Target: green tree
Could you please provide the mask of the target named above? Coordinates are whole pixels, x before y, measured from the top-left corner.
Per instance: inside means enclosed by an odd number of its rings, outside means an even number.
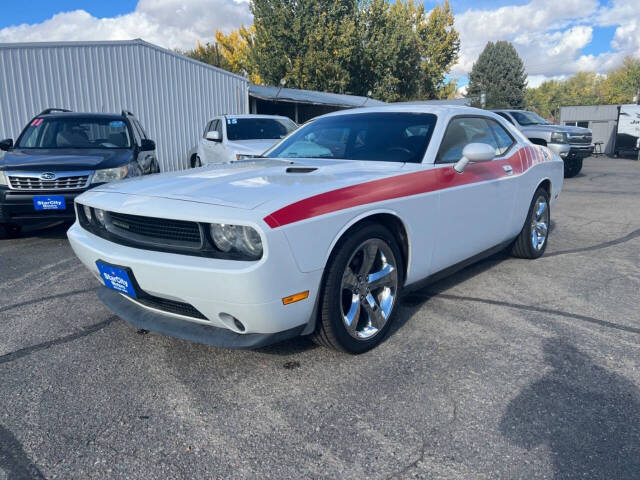
[[[526,75],[523,62],[512,44],[506,41],[499,41],[495,43],[489,41],[473,66],[469,78],[467,96],[474,98],[473,103],[477,106],[480,102],[480,97],[483,91],[486,95],[486,108],[523,108],[525,101]]]
[[[621,104],[632,103],[634,97],[640,96],[640,60],[629,56],[625,58],[621,66],[609,72],[606,78],[602,83],[602,93],[605,103],[610,104]]]
[[[422,58],[421,67],[423,75],[421,85],[421,98],[451,98],[451,82],[445,85],[444,76],[457,61],[460,47],[459,33],[453,28],[454,20],[453,12],[448,0],[441,5],[436,5],[430,13],[426,22],[423,22],[418,30],[422,45],[421,52]],[[458,82],[454,82],[453,87],[454,95]]]

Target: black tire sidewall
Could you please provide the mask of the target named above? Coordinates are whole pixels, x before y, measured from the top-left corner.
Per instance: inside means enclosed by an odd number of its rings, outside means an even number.
[[[549,240],[551,217],[551,207],[548,193],[545,189],[540,187],[535,192],[531,202],[524,229],[527,240],[528,257],[534,259],[542,256],[546,250]],[[549,222],[546,239],[541,250],[536,250],[531,243],[531,237],[532,233],[531,228],[531,223],[534,212],[535,204],[540,195],[543,195],[546,200],[549,213]]]
[[[379,224],[371,223],[363,226],[345,236],[346,240],[340,242],[334,251],[335,253],[330,260],[322,291],[321,313],[323,320],[328,321],[331,330],[341,348],[350,353],[362,353],[369,350],[377,345],[383,340],[392,324],[398,309],[398,302],[401,296],[401,289],[404,281],[403,260],[399,247],[394,237],[387,228]],[[391,315],[382,330],[371,339],[363,340],[357,340],[349,334],[342,319],[341,306],[341,290],[342,278],[346,265],[355,249],[367,240],[374,238],[379,239],[385,242],[393,252],[398,268],[398,285],[395,302]]]

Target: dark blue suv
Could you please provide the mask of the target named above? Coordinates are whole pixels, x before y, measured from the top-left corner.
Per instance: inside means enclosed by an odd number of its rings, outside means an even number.
[[[0,226],[9,236],[19,234],[23,224],[53,220],[73,221],[75,217],[73,205],[74,198],[91,187],[107,182],[159,172],[159,166],[155,151],[155,142],[149,139],[136,117],[128,111],[117,114],[93,113],[77,113],[67,110],[50,108],[35,116],[24,129],[14,144],[12,138],[0,141],[0,149],[7,152],[0,160]]]

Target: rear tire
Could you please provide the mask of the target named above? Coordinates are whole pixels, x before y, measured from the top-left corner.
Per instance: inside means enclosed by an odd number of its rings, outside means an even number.
[[[317,327],[311,338],[320,345],[353,354],[362,353],[378,345],[387,333],[393,321],[401,291],[404,276],[401,252],[395,238],[387,228],[375,223],[366,223],[345,235],[335,248],[324,275],[320,293],[320,309]]]
[[[191,167],[194,168],[198,168],[202,166],[201,160],[199,156],[198,155],[194,155],[191,159]]]
[[[545,252],[548,242],[550,219],[550,212],[549,195],[546,189],[539,187],[534,194],[524,225],[520,233],[511,248],[511,254],[516,257],[530,259],[535,259],[541,257]]]
[[[565,159],[564,164],[564,178],[570,178],[575,177],[581,170],[583,166],[583,158],[574,158],[572,159]]]

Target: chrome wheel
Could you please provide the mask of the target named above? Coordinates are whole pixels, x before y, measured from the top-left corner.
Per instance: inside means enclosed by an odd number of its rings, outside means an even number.
[[[369,239],[362,243],[351,256],[343,274],[341,286],[341,309],[342,319],[347,330],[351,336],[359,340],[366,340],[372,338],[382,330],[390,316],[395,303],[398,287],[398,273],[396,259],[389,245],[380,239]]]
[[[536,251],[540,251],[543,247],[546,241],[548,235],[549,221],[549,209],[547,201],[545,197],[539,196],[536,200],[531,221],[531,238],[532,246]]]

